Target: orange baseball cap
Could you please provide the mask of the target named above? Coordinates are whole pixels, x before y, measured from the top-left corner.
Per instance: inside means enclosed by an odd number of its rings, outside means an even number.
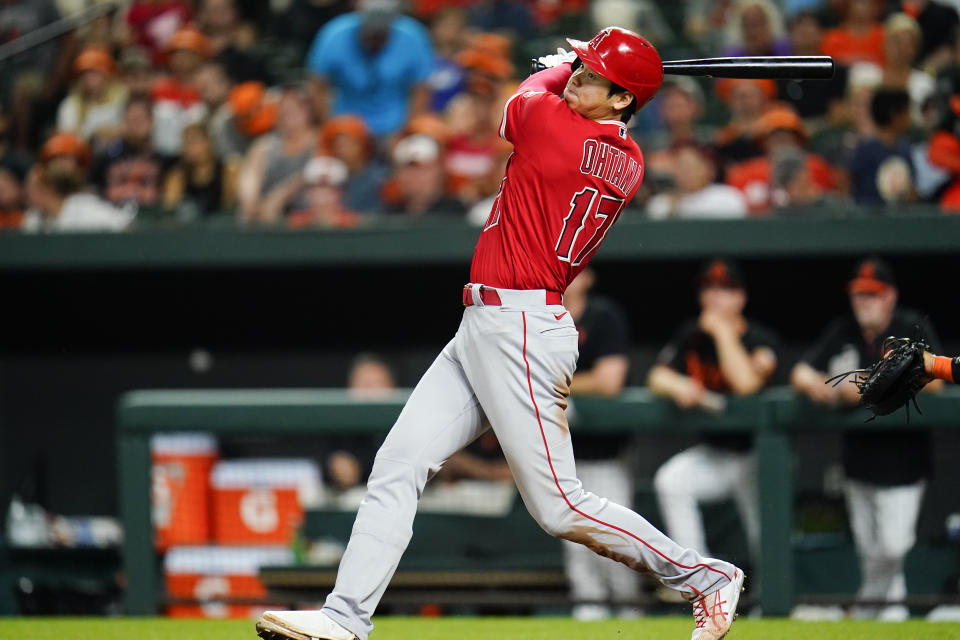
[[[76,157],[79,163],[84,166],[88,166],[92,159],[91,151],[89,146],[84,140],[72,133],[57,133],[50,137],[44,144],[40,153],[40,161],[46,162],[55,157],[68,155]]]
[[[777,88],[775,82],[769,79],[739,79],[723,78],[716,81],[715,88],[718,96],[723,102],[727,103],[734,87],[743,84],[748,84],[753,85],[760,89],[769,99],[774,99],[777,95]]]
[[[806,138],[806,131],[805,126],[801,118],[791,109],[784,107],[776,107],[766,112],[757,120],[756,131],[758,135],[765,136],[777,130],[788,130],[794,132],[804,139]]]
[[[851,279],[848,284],[848,294],[867,293],[876,294],[885,292],[895,287],[895,281],[892,269],[887,263],[876,257],[870,257],[860,262],[855,268]]]
[[[341,115],[330,119],[323,125],[320,131],[320,141],[322,148],[328,151],[331,149],[333,140],[339,135],[346,135],[362,142],[365,146],[368,156],[371,151],[371,141],[369,128],[363,119],[354,115]]]
[[[208,57],[211,52],[211,47],[210,42],[206,35],[194,28],[190,27],[184,27],[175,32],[169,39],[166,44],[167,51],[172,51],[180,49],[192,51],[199,54],[204,57]]]
[[[76,74],[91,70],[100,72],[107,75],[113,75],[115,68],[115,62],[113,58],[107,51],[100,47],[87,47],[81,51],[75,60],[73,67]]]

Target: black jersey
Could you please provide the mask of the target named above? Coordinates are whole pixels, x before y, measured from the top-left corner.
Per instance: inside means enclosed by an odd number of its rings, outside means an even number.
[[[615,355],[628,356],[630,341],[628,325],[625,313],[615,301],[599,296],[593,296],[588,299],[586,308],[576,324],[579,335],[579,353],[577,371],[586,371],[592,369],[598,360],[604,357]],[[578,460],[599,460],[616,458],[621,452],[625,437],[621,435],[582,435],[578,437],[574,429],[574,444]]]
[[[932,468],[931,455],[931,436],[929,430],[905,425],[904,429],[888,430],[865,428],[845,431],[843,441],[843,463],[847,477],[877,485],[892,486],[912,483],[929,476]],[[803,357],[802,361],[830,376],[861,368],[880,359],[882,342],[887,336],[912,337],[919,331],[919,335],[936,354],[940,347],[939,339],[930,321],[922,314],[914,310],[896,309],[889,327],[870,343],[866,342],[855,318],[852,314],[837,319],[830,324],[816,343]],[[900,419],[894,416],[887,419]]]
[[[696,318],[685,323],[670,342],[662,349],[657,358],[657,362],[698,381],[709,391],[727,394],[731,392],[730,386],[720,367],[715,343],[712,337],[701,329]],[[749,354],[760,348],[768,348],[776,354],[778,350],[779,340],[774,332],[748,319],[746,329],[740,340]],[[751,435],[742,433],[706,434],[704,441],[714,446],[726,449],[741,451],[750,449],[753,439]]]

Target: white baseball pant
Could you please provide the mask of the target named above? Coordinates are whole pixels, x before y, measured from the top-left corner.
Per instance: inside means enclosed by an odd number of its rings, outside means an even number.
[[[324,613],[365,640],[373,628],[370,619],[409,541],[418,500],[425,485],[447,458],[478,437],[486,427],[481,418],[485,415],[496,434],[528,511],[548,534],[585,545],[636,570],[650,572],[665,585],[681,592],[688,599],[720,589],[732,579],[734,566],[726,562],[702,557],[696,550],[682,548],[633,511],[583,490],[575,469],[571,440],[565,413],[567,397],[578,354],[577,332],[568,312],[561,305],[547,305],[544,291],[497,290],[503,305],[483,306],[478,285],[472,285],[476,305],[466,308],[458,331],[420,380],[377,454],[332,593],[326,598]]]
[[[903,560],[916,541],[916,526],[926,482],[922,480],[912,484],[888,487],[847,479],[844,487],[852,531],[861,569],[861,586],[857,595],[860,600],[900,602],[907,594]],[[903,605],[878,609],[873,607],[859,608],[855,611],[856,617],[872,617],[878,615],[892,619],[905,618],[908,613]]]
[[[654,484],[659,506],[668,534],[680,544],[709,553],[699,503],[734,498],[748,541],[750,552],[757,558],[759,547],[760,527],[756,463],[754,451],[741,452],[722,449],[706,444],[698,444],[679,452],[664,463],[654,475]]]

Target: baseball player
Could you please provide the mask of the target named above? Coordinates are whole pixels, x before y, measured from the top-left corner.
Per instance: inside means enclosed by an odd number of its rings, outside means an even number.
[[[636,513],[586,491],[577,478],[569,429],[564,410],[578,355],[578,333],[560,294],[589,261],[638,187],[643,174],[643,156],[625,126],[631,115],[653,97],[662,82],[662,63],[655,49],[641,35],[608,26],[587,42],[569,40],[574,52],[541,60],[550,67],[527,78],[505,105],[499,134],[515,145],[501,187],[475,249],[469,282],[461,292],[465,310],[458,331],[420,380],[379,451],[332,591],[319,611],[267,611],[257,622],[257,632],[266,640],[366,640],[373,627],[371,617],[409,541],[418,498],[429,478],[456,452],[480,436],[488,422],[496,434],[527,509],[547,533],[585,545],[636,570],[652,573],[665,585],[682,593],[693,605],[695,622],[692,640],[715,640],[724,636],[732,623],[744,577],[740,568],[679,546]]]
[[[864,428],[843,432],[843,463],[845,475],[845,494],[853,537],[861,567],[861,584],[857,598],[866,602],[890,602],[883,607],[859,606],[852,611],[853,617],[897,621],[907,619],[909,611],[901,602],[907,594],[903,561],[915,542],[915,529],[927,480],[932,474],[932,437],[930,431],[910,425],[900,430]],[[833,375],[856,369],[881,357],[885,338],[890,335],[913,335],[916,329],[933,351],[939,350],[939,340],[930,321],[916,310],[897,308],[898,292],[891,267],[879,258],[869,257],[859,263],[847,285],[852,314],[839,317],[826,328],[818,340],[791,371],[791,383],[795,389],[816,403],[831,407],[854,406],[860,402],[859,390],[855,384],[828,385],[823,383]],[[926,387],[935,391],[942,383],[934,382]]]

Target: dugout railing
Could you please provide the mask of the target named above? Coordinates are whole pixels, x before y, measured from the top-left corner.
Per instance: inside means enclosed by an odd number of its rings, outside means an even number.
[[[156,613],[161,600],[158,564],[152,538],[150,506],[150,437],[155,433],[190,430],[208,431],[220,437],[279,436],[319,437],[331,433],[384,434],[399,413],[409,392],[401,391],[379,401],[358,401],[342,390],[268,389],[260,390],[144,390],[123,394],[117,405],[117,446],[121,512],[126,534],[121,553],[126,574],[125,610],[129,614],[146,615]],[[787,615],[794,604],[794,572],[792,552],[792,432],[815,430],[863,429],[868,414],[865,410],[829,411],[815,407],[785,388],[771,389],[751,398],[731,398],[726,410],[720,415],[678,410],[673,404],[652,396],[644,389],[632,388],[613,399],[577,398],[580,428],[597,433],[672,434],[738,430],[756,433],[761,524],[760,605],[765,615]],[[960,422],[960,393],[954,388],[922,398],[923,415],[913,415],[911,425],[917,428],[956,428]],[[898,428],[904,425],[904,415],[895,415],[871,422],[870,428]]]

